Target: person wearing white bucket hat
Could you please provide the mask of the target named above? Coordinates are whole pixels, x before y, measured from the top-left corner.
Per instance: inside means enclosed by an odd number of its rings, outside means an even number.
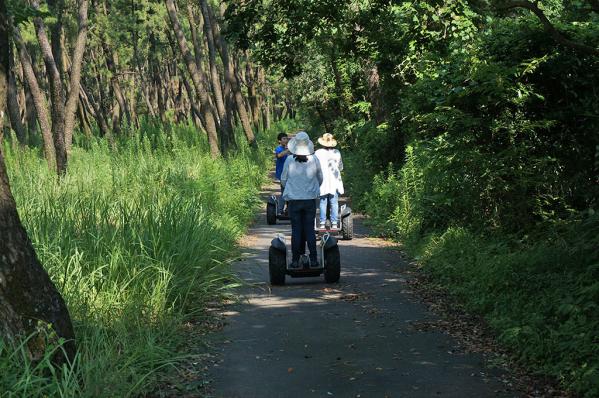
[[[337,229],[339,212],[338,201],[338,197],[344,193],[344,188],[341,176],[341,172],[343,169],[343,164],[340,151],[336,149],[337,143],[332,134],[326,133],[318,139],[318,142],[323,148],[317,150],[315,154],[321,164],[323,176],[323,182],[320,187],[320,228],[325,228],[327,212],[327,204],[330,203],[330,220],[333,229]]]
[[[314,145],[306,132],[300,131],[288,142],[288,148],[291,153],[286,159],[281,177],[281,183],[284,188],[283,197],[288,203],[289,216],[291,221],[292,231],[292,257],[291,268],[297,268],[299,264],[299,258],[305,251],[305,245],[308,245],[311,267],[318,267],[316,244],[316,237],[313,225],[316,214],[316,201],[320,193],[320,186],[323,180],[322,170],[317,157],[313,155]]]

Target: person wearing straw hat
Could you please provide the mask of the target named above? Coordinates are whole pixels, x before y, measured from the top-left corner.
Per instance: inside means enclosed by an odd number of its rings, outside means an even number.
[[[323,147],[315,152],[315,156],[317,157],[322,168],[323,181],[320,187],[320,228],[325,228],[327,212],[327,206],[330,202],[330,218],[333,229],[338,229],[339,214],[338,197],[344,193],[344,188],[341,176],[341,172],[343,169],[343,164],[340,151],[336,149],[337,143],[332,134],[328,133],[318,138],[318,143]]]
[[[316,214],[316,201],[319,196],[321,184],[323,180],[322,170],[317,157],[313,155],[314,145],[306,132],[300,131],[288,142],[288,148],[291,154],[286,159],[281,177],[281,183],[284,188],[283,193],[284,200],[288,201],[288,209],[292,230],[292,257],[291,268],[298,268],[300,255],[304,254],[306,242],[308,246],[311,267],[318,267],[314,221]]]

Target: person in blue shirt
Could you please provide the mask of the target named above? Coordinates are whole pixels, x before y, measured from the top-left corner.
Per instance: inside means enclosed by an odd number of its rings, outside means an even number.
[[[274,153],[275,155],[275,178],[280,181],[284,166],[286,158],[290,153],[287,147],[288,141],[288,135],[282,132],[278,134],[277,138],[279,145],[275,149]],[[285,202],[282,196],[284,190],[281,184],[281,195],[279,196],[279,200],[278,207],[280,214],[286,213],[284,209]]]

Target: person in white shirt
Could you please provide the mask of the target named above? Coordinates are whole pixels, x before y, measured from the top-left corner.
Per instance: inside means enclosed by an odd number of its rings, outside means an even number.
[[[330,220],[333,228],[338,229],[339,214],[338,197],[344,193],[344,188],[341,175],[343,168],[343,164],[340,151],[336,149],[337,143],[332,134],[327,133],[318,139],[318,143],[323,147],[317,150],[315,154],[319,161],[322,169],[323,181],[320,187],[320,228],[325,228],[327,213],[327,205],[330,204]]]

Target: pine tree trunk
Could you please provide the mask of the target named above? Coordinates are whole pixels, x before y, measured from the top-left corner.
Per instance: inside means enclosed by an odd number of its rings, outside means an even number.
[[[233,63],[230,57],[227,44],[220,33],[220,28],[216,19],[217,18],[212,18],[214,28],[215,28],[214,36],[219,49],[224,69],[225,78],[230,84],[234,100],[242,126],[250,147],[257,148],[257,142],[253,131],[250,122],[247,109],[245,105],[242,93],[240,89],[239,83],[235,75],[235,71]],[[224,10],[221,11],[221,15],[224,11]]]
[[[19,50],[19,55],[25,78],[27,82],[39,123],[44,144],[44,151],[48,165],[51,170],[55,170],[56,166],[56,154],[54,142],[52,136],[52,132],[46,99],[38,83],[31,58],[19,31],[18,27],[13,27],[13,38]]]
[[[78,22],[79,28],[78,34],[73,51],[70,73],[70,87],[68,96],[65,107],[65,114],[64,129],[66,150],[69,152],[72,145],[72,137],[73,133],[75,112],[77,108],[79,99],[81,75],[83,56],[85,51],[86,39],[88,27],[88,0],[79,0]]]
[[[20,144],[24,146],[26,139],[26,135],[25,128],[22,122],[20,109],[18,101],[18,95],[15,76],[15,69],[14,58],[12,52],[12,45],[9,44],[8,51],[9,51],[8,88],[8,113],[11,125]]]
[[[216,107],[221,124],[221,145],[223,153],[228,152],[230,145],[229,139],[232,134],[232,126],[227,114],[225,107],[225,103],[221,85],[221,80],[217,69],[216,58],[216,49],[213,35],[212,22],[209,10],[209,6],[206,0],[199,0],[204,21],[204,32],[209,52],[209,57],[210,73]],[[191,20],[190,23],[194,24]]]
[[[27,342],[26,347],[31,360],[40,360],[48,349],[47,342],[58,342],[49,334],[42,334],[50,328],[60,338],[66,339],[64,346],[65,359],[62,350],[57,350],[53,359],[59,363],[66,359],[73,360],[75,352],[74,334],[69,314],[64,301],[38,260],[32,244],[20,221],[15,202],[11,192],[3,155],[0,150],[0,337],[6,342],[16,344],[35,333]],[[2,123],[7,97],[7,81],[9,66],[8,45],[8,22],[5,1],[0,0],[0,124]]]
[[[52,47],[47,36],[45,24],[40,16],[34,19],[34,26],[46,68],[50,88],[52,125],[52,134],[56,157],[56,170],[59,176],[65,175],[67,167],[67,154],[66,150],[64,129],[65,113],[65,98],[64,89],[60,73],[56,59],[61,57],[55,58]],[[39,0],[33,0],[32,5],[37,11],[39,8]],[[53,29],[59,29],[58,22]]]
[[[218,143],[218,137],[216,123],[210,105],[206,88],[206,82],[202,80],[199,70],[199,66],[195,62],[190,51],[176,12],[174,0],[165,0],[166,5],[169,16],[176,38],[180,51],[183,57],[197,94],[200,100],[200,107],[203,115],[209,143],[211,155],[214,158],[220,156],[220,151]]]

